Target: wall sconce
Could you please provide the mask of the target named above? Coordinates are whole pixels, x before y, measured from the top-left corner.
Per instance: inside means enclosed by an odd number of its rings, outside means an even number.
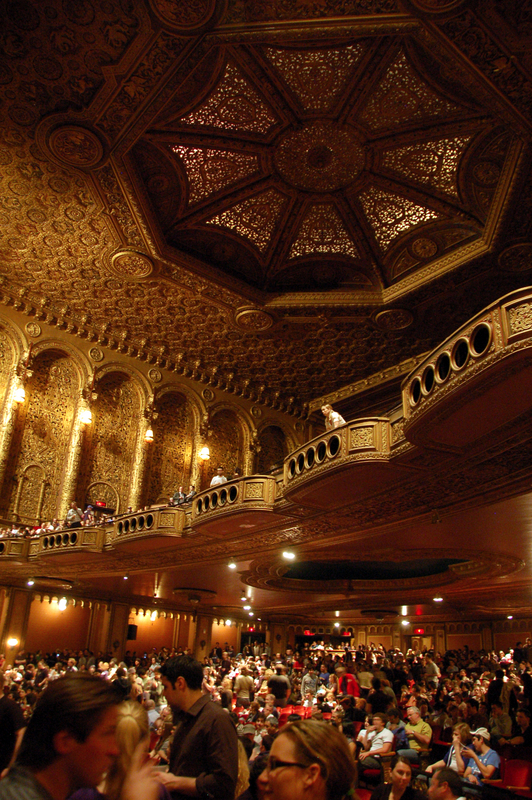
[[[13,648],[17,646],[19,644],[19,640],[16,638],[12,637],[7,640],[7,644],[8,646]]]
[[[153,611],[150,616],[150,618],[152,622],[156,620],[157,618],[157,612],[155,611]]]
[[[90,410],[91,409],[83,409],[80,414],[80,422],[83,424],[90,424],[92,421],[92,414]]]
[[[15,402],[19,403],[23,403],[25,400],[26,395],[25,394],[25,390],[23,386],[20,386],[15,390],[14,397]]]
[[[199,458],[204,461],[209,460],[210,458],[210,451],[208,446],[203,446],[205,447],[202,447],[199,453]]]
[[[153,430],[149,427],[146,431],[145,436],[145,441],[148,442],[153,442],[154,438]]]
[[[60,611],[64,611],[66,609],[67,605],[67,601],[66,597],[62,597],[59,601],[58,603],[58,607]]]

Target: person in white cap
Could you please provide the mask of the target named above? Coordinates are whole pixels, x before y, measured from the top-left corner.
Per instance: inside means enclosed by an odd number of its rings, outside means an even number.
[[[500,757],[494,750],[489,747],[490,739],[490,734],[486,727],[481,727],[471,732],[473,748],[464,748],[461,755],[472,759],[466,769],[464,775],[464,779],[475,785],[482,786],[484,780],[497,778],[500,764]]]

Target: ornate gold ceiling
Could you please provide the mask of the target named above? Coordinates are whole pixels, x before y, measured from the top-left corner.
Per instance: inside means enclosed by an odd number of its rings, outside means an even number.
[[[6,58],[0,67],[0,272],[2,301],[69,332],[216,386],[225,386],[298,414],[321,397],[377,376],[400,375],[397,365],[429,350],[490,301],[529,281],[531,183],[527,182],[531,108],[530,18],[519,0],[506,2],[503,17],[498,3],[457,0],[307,0],[200,0],[196,2],[108,0],[24,0],[3,4],[1,21]]]

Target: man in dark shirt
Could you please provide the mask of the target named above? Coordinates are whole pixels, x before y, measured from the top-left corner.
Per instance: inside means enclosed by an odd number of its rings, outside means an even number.
[[[4,673],[0,670],[0,775],[13,761],[23,736],[25,725],[24,717],[21,708],[16,702],[4,695],[4,690],[5,678]]]
[[[514,746],[519,746],[532,747],[532,738],[531,713],[529,709],[525,707],[522,707],[518,709],[516,716],[516,723],[517,723],[515,735],[505,738],[503,737],[499,738],[499,745],[508,744]]]
[[[286,675],[286,669],[283,664],[276,664],[276,673],[270,677],[267,684],[268,690],[275,698],[275,706],[281,708],[287,707],[287,699],[291,691],[291,686],[290,681]]]
[[[202,695],[203,666],[190,656],[179,656],[168,659],[161,668],[161,676],[166,698],[173,711],[176,728],[169,761],[169,773],[159,773],[159,779],[171,793],[174,800],[184,800],[190,797],[200,797],[212,800],[227,800],[234,797],[238,773],[237,733],[230,716],[207,695]]]

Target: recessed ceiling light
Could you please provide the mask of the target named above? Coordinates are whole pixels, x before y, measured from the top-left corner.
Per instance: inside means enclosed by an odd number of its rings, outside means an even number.
[[[339,622],[335,622],[334,625],[334,627],[338,628],[340,625],[340,623]]]
[[[513,615],[508,615],[507,618],[508,619],[510,620],[513,619]]]
[[[433,598],[434,603],[435,602],[443,602],[443,597],[439,596],[437,596]]]
[[[283,551],[283,557],[287,560],[294,560],[296,556],[295,555],[292,551],[290,551],[286,550],[288,551]]]
[[[236,569],[237,566],[234,560],[235,559],[231,559],[228,564],[228,568],[232,570]]]
[[[250,605],[246,605],[242,607],[245,609],[243,610],[250,610],[251,608],[251,606]]]
[[[402,620],[402,624],[403,626],[407,626],[411,623],[408,620],[404,619]]]
[[[250,611],[249,614],[250,617],[253,617],[254,616],[254,612]]]

